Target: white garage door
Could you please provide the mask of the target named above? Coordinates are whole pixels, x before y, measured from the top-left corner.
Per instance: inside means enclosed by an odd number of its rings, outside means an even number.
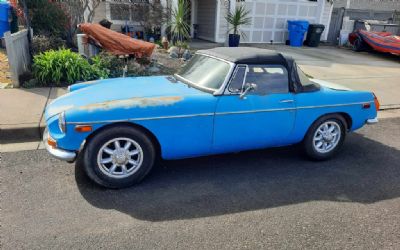
[[[269,43],[271,40],[275,43],[284,43],[287,39],[287,20],[307,20],[311,23],[316,23],[318,19],[317,17],[319,14],[317,1],[299,0],[247,0],[244,2],[239,2],[238,5],[243,4],[248,11],[249,9],[252,20],[252,25],[242,26],[241,28],[246,37],[241,39],[241,42],[248,43]]]

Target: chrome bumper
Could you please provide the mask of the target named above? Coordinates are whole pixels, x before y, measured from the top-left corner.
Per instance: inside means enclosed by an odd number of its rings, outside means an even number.
[[[49,135],[47,129],[47,127],[43,135],[43,142],[47,151],[54,157],[61,160],[69,162],[74,162],[76,158],[77,154],[75,152],[71,151],[64,150],[62,149],[54,148],[48,145],[47,140]]]
[[[366,122],[366,124],[370,125],[378,123],[378,118],[376,117],[372,119],[368,119]]]

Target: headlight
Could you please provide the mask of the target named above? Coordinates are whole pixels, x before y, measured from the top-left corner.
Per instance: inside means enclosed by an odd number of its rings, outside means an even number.
[[[63,113],[60,113],[58,121],[58,125],[60,130],[62,133],[66,133],[66,125],[65,116],[65,112],[61,112]]]

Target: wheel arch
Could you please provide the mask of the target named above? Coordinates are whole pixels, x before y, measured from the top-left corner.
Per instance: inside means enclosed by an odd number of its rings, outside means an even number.
[[[155,148],[157,157],[161,157],[161,145],[159,141],[155,135],[148,129],[136,123],[130,122],[116,122],[118,123],[113,123],[105,125],[97,129],[87,136],[82,146],[81,145],[81,150],[82,150],[86,147],[87,143],[91,141],[92,138],[104,131],[110,129],[114,127],[123,126],[127,126],[135,128],[141,131],[149,137]]]
[[[353,121],[351,116],[348,113],[344,112],[334,112],[330,113],[326,113],[316,118],[308,127],[305,134],[304,133],[303,139],[303,141],[308,132],[315,123],[322,118],[328,116],[332,116],[336,115],[341,116],[345,124],[346,130],[347,132],[351,130],[352,125]]]

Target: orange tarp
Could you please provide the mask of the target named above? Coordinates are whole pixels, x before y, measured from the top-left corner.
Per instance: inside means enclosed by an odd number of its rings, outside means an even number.
[[[103,48],[113,54],[118,55],[133,55],[138,58],[145,57],[150,57],[155,47],[155,44],[135,39],[125,35],[108,29],[98,24],[84,23],[79,25],[80,30],[87,35],[97,43]]]

